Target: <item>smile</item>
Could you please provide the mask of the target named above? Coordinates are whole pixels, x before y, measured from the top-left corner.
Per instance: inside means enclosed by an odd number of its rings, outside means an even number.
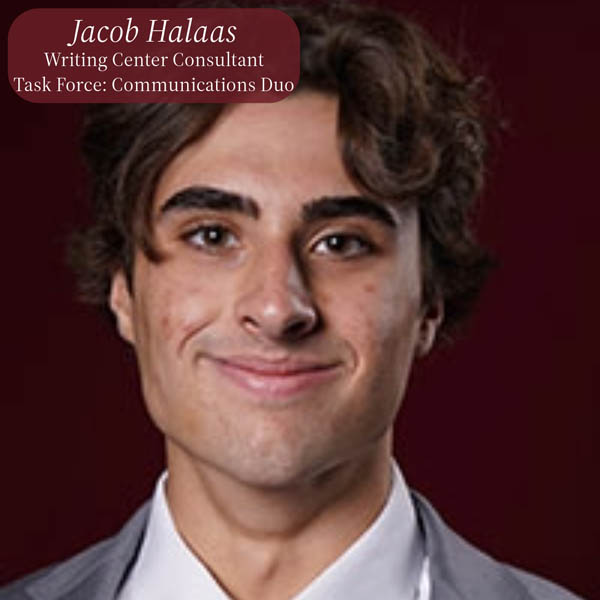
[[[211,358],[218,370],[238,387],[263,397],[284,398],[323,384],[333,379],[339,375],[341,362],[332,362],[326,363],[308,360],[289,360],[271,361],[255,357],[232,357],[227,359],[219,358]]]

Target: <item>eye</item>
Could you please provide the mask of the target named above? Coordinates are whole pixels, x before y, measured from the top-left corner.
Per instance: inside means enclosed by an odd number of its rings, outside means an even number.
[[[239,242],[236,236],[227,228],[218,224],[209,224],[197,227],[183,236],[186,241],[198,248],[212,252],[218,251],[220,249],[228,249],[239,246]]]
[[[360,236],[355,234],[335,233],[326,236],[320,239],[313,247],[313,252],[322,255],[332,255],[339,258],[351,258],[361,256],[372,253],[374,249],[374,245]]]

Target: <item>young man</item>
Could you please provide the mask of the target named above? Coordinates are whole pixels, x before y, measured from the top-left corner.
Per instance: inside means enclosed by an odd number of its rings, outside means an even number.
[[[568,599],[574,596],[548,582],[495,562],[451,533],[424,499],[410,493],[391,455],[392,425],[402,400],[413,361],[430,350],[436,338],[456,325],[475,299],[490,259],[473,239],[468,216],[482,183],[484,138],[473,87],[414,25],[383,12],[349,6],[291,11],[302,35],[302,74],[298,91],[280,103],[218,107],[205,105],[101,106],[90,110],[84,147],[95,179],[96,223],[77,242],[75,256],[86,297],[110,308],[122,337],[136,349],[146,407],[165,438],[167,466],[152,498],[115,537],[0,592],[2,600],[186,599],[333,599]]]

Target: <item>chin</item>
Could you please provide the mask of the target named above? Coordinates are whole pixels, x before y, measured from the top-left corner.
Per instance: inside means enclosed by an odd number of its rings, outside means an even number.
[[[294,487],[301,484],[311,477],[315,470],[315,465],[310,461],[304,460],[296,456],[280,452],[264,456],[253,456],[248,454],[226,467],[229,476],[246,485],[257,488],[277,490]]]
[[[254,488],[277,490],[283,490],[305,485],[313,481],[337,463],[332,457],[337,455],[334,448],[324,447],[313,439],[311,443],[291,444],[289,440],[270,440],[271,443],[262,445],[249,444],[236,448],[231,448],[225,459],[221,454],[219,463],[213,463],[223,474],[233,480]]]

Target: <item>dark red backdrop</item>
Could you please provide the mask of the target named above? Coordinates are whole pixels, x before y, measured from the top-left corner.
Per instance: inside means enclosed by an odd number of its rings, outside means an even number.
[[[599,407],[600,201],[598,193],[600,120],[599,45],[600,6],[595,2],[407,0],[397,3],[434,31],[452,53],[467,49],[472,61],[494,82],[497,99],[511,125],[499,148],[485,197],[484,232],[503,262],[493,278],[464,340],[430,358],[417,372],[398,426],[397,453],[411,485],[425,493],[456,529],[494,555],[557,580],[590,599],[600,599],[600,488],[598,462]],[[78,106],[27,104],[5,85],[3,95],[2,301],[3,392],[1,398],[0,583],[62,557],[115,530],[148,494],[161,467],[161,444],[141,406],[132,356],[95,312],[74,302],[72,281],[62,262],[65,235],[83,216],[84,180],[76,149],[80,114]],[[12,19],[28,6],[3,9],[6,32]]]

